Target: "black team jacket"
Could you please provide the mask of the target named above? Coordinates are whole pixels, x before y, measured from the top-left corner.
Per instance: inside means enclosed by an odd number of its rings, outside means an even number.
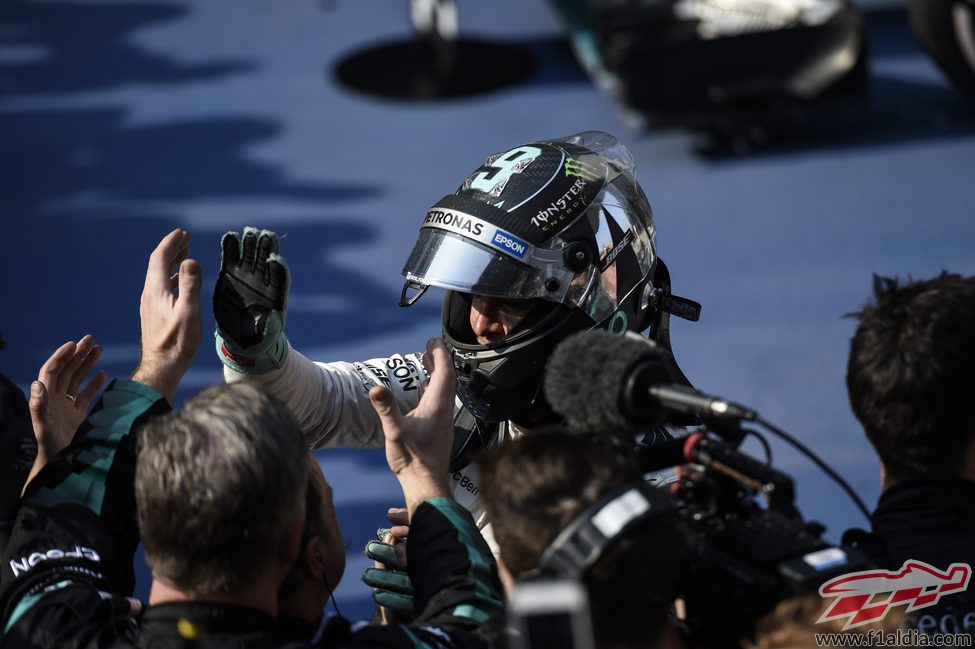
[[[959,479],[911,479],[896,483],[884,491],[872,518],[873,536],[879,543],[877,561],[889,569],[897,570],[908,560],[922,561],[941,571],[946,571],[951,564],[964,563],[975,572],[975,482]],[[934,605],[907,613],[911,624],[927,635],[946,634],[960,634],[975,635],[975,576],[965,590],[946,593]]]
[[[0,571],[0,648],[200,647],[300,647],[308,645],[283,633],[265,613],[241,607],[199,602],[168,603],[146,608],[128,597],[134,588],[133,557],[139,540],[133,487],[137,428],[148,419],[171,409],[164,398],[146,385],[118,379],[110,385],[72,443],[40,472],[25,494]],[[418,506],[411,524],[408,562],[414,588],[418,618],[409,626],[366,627],[328,646],[477,649],[495,645],[503,606],[495,562],[467,511],[450,499],[436,497]]]

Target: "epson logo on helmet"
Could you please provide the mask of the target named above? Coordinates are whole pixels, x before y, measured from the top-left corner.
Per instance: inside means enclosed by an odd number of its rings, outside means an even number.
[[[510,252],[520,259],[524,257],[528,248],[528,244],[515,236],[502,230],[497,229],[492,240],[492,245],[499,248]]]

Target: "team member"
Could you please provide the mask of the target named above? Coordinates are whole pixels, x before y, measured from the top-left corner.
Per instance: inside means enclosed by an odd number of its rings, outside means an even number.
[[[286,576],[279,591],[279,611],[278,626],[282,633],[294,637],[317,641],[330,634],[347,630],[348,622],[338,616],[327,616],[324,612],[326,604],[345,570],[345,550],[332,501],[332,488],[326,480],[317,459],[309,452],[309,477],[305,497],[305,522],[299,546],[299,556]]]
[[[27,400],[22,390],[0,372],[0,459],[0,540],[0,555],[5,548],[19,507],[20,495],[29,474],[36,455],[36,444],[31,426]],[[0,350],[4,346],[0,339]]]
[[[105,372],[99,372],[82,388],[81,384],[101,354],[101,350],[92,336],[87,335],[77,342],[67,342],[52,354],[40,369],[37,380],[32,383],[29,404],[21,390],[0,373],[0,446],[4,460],[0,467],[0,555],[2,555],[19,507],[21,494],[26,485],[50,459],[69,443],[85,417],[91,402],[103,385],[106,377]]]
[[[873,550],[882,565],[896,571],[908,560],[920,560],[943,572],[956,562],[975,570],[975,422],[969,406],[975,386],[975,278],[944,273],[932,279],[901,284],[895,279],[875,277],[873,302],[857,314],[860,323],[851,343],[846,379],[851,405],[881,460],[882,495],[872,518],[873,541],[864,547]],[[966,590],[942,595],[936,606],[916,610],[908,615],[920,631],[928,633],[975,633],[975,586]]]

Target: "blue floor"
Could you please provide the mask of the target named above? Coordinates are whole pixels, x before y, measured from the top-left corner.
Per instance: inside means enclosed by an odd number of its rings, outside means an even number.
[[[528,83],[494,94],[443,103],[407,104],[367,98],[340,88],[330,72],[343,56],[368,45],[409,35],[405,1],[164,0],[123,2],[6,0],[0,7],[0,278],[0,329],[9,346],[0,355],[0,370],[25,387],[45,358],[62,342],[91,331],[105,347],[103,366],[113,375],[130,372],[138,357],[138,303],[147,253],[164,233],[177,226],[189,230],[210,289],[218,266],[220,234],[254,224],[279,231],[294,276],[287,332],[295,346],[316,360],[356,360],[418,349],[439,330],[439,304],[432,294],[408,311],[397,307],[401,269],[425,209],[453,188],[488,155],[528,141],[596,129],[614,132],[630,147],[657,217],[659,252],[671,268],[675,291],[704,304],[700,323],[674,323],[674,348],[685,371],[699,388],[749,405],[814,448],[846,477],[872,506],[878,494],[878,464],[847,404],[843,379],[848,341],[856,323],[842,317],[865,303],[874,273],[927,277],[943,269],[975,274],[975,108],[958,95],[917,45],[899,3],[867,5],[871,96],[858,121],[844,132],[740,155],[703,155],[688,132],[631,130],[608,99],[592,87],[567,53],[553,10],[540,0],[460,4],[461,32],[523,44],[535,55],[539,69]],[[366,564],[361,549],[399,496],[380,452],[331,451],[320,454],[349,544],[349,568],[336,597],[346,615],[369,616],[369,594],[357,577]],[[776,465],[796,476],[803,513],[828,525],[830,535],[863,522],[841,492],[798,455],[774,443]],[[220,379],[220,364],[207,346],[192,367],[178,400]]]

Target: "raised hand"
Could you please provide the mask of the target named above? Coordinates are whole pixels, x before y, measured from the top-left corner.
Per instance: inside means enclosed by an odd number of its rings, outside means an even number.
[[[221,240],[222,250],[221,265],[213,297],[214,312],[217,325],[216,346],[218,356],[224,364],[239,372],[249,374],[262,374],[281,367],[287,356],[288,344],[283,332],[284,328],[290,279],[287,265],[279,253],[278,237],[273,232],[247,227],[241,239],[236,232],[227,232]]]
[[[442,341],[435,339],[428,342],[425,358],[430,372],[430,380],[416,408],[404,415],[400,411],[390,390],[380,386],[374,387],[369,394],[373,407],[381,419],[386,441],[385,447],[388,465],[400,482],[411,519],[416,507],[428,498],[451,495],[447,481],[453,433],[453,419],[456,379],[449,355]]]
[[[202,280],[199,264],[188,257],[189,247],[189,233],[178,229],[165,236],[150,256],[140,305],[142,350],[139,366],[132,378],[155,389],[172,403],[180,381],[198,350],[202,336],[199,299]]]
[[[105,383],[106,372],[100,371],[79,391],[83,382],[101,355],[101,350],[91,335],[87,335],[77,342],[66,342],[53,353],[40,369],[37,380],[32,383],[30,390],[29,408],[38,452],[27,479],[28,483],[47,462],[71,442],[77,429],[85,419],[90,403]]]

